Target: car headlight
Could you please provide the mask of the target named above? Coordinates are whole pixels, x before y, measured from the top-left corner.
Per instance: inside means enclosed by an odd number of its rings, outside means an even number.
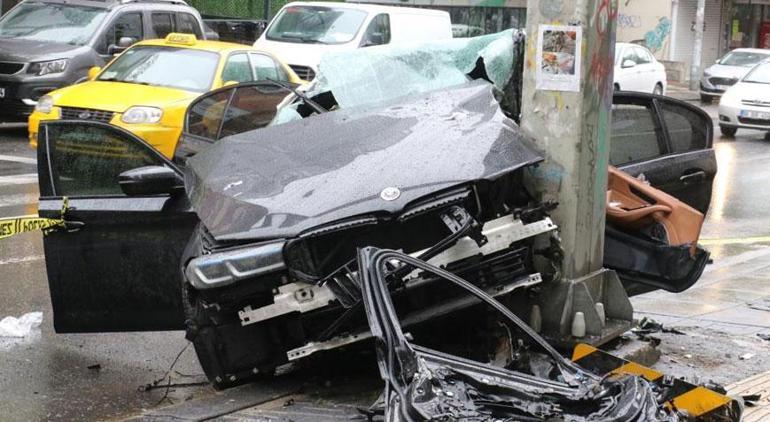
[[[707,70],[706,69],[703,73],[703,79],[706,79],[712,76],[712,74]]]
[[[150,123],[156,123],[160,121],[163,114],[162,110],[158,108],[152,107],[137,106],[129,108],[126,112],[123,113],[121,120],[125,123],[131,124]]]
[[[45,95],[38,99],[37,103],[35,106],[35,110],[39,112],[47,114],[51,113],[54,104],[54,100],[51,96]]]
[[[59,59],[57,60],[31,63],[28,69],[28,73],[33,74],[40,76],[51,74],[61,73],[65,71],[67,67],[69,59]]]
[[[281,241],[235,250],[201,256],[190,261],[185,270],[186,277],[193,287],[200,290],[223,287],[244,279],[282,270],[286,268],[283,258],[283,247],[285,242]]]

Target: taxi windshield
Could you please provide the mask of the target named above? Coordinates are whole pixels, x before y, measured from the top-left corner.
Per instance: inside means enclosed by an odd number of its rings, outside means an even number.
[[[345,43],[354,39],[368,14],[363,11],[345,8],[314,6],[291,6],[282,10],[271,25],[265,37],[270,40],[297,43],[333,44]]]
[[[111,81],[156,86],[161,86],[199,92],[208,91],[212,85],[219,60],[219,55],[212,52],[183,48],[156,46],[137,46],[127,50],[112,62],[97,78],[101,81]]]
[[[74,45],[85,45],[92,37],[103,20],[107,13],[107,9],[66,4],[27,2],[16,7],[0,19],[0,38],[18,38],[63,43]]]

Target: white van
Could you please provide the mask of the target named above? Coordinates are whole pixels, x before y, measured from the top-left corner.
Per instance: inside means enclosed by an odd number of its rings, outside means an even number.
[[[383,6],[367,4],[328,2],[292,2],[284,6],[278,13],[255,43],[255,47],[273,52],[285,62],[302,78],[306,80],[313,79],[322,55],[327,52],[350,50],[361,47],[417,41],[428,41],[452,38],[452,26],[448,12],[428,9]]]

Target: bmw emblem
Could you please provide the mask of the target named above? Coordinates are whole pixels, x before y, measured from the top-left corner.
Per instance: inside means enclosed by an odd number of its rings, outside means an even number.
[[[399,189],[395,187],[387,187],[381,191],[380,196],[383,200],[388,201],[392,201],[398,199],[401,193]]]

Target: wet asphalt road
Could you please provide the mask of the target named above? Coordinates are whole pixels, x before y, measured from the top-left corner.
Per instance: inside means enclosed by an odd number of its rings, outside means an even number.
[[[41,330],[25,340],[0,339],[0,420],[84,420],[121,418],[157,406],[166,392],[162,389],[144,392],[138,388],[163,376],[171,363],[186,344],[182,332],[72,335],[58,335],[53,332],[41,234],[29,233],[0,241],[0,318],[10,315],[15,316],[34,311],[43,311],[44,318]],[[770,177],[770,144],[761,132],[740,131],[735,139],[721,139],[717,131],[715,146],[719,167],[712,203],[702,238],[732,240],[709,246],[716,260],[742,251],[741,243],[770,243],[770,224],[770,213],[765,209],[770,203],[770,190],[765,186]],[[35,213],[37,196],[35,154],[27,145],[24,129],[0,128],[0,218]],[[174,382],[195,382],[203,379],[192,348],[187,348],[175,367]],[[172,389],[169,398],[175,403],[214,394],[208,385],[199,387]],[[717,106],[708,106],[707,110],[714,116]]]

